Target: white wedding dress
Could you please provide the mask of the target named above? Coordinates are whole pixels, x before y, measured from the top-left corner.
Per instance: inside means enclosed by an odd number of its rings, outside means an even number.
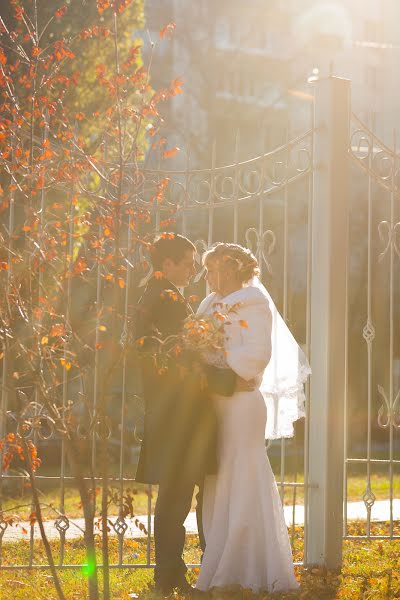
[[[219,469],[217,476],[206,476],[204,488],[203,523],[206,547],[196,587],[203,591],[216,587],[236,585],[255,591],[285,591],[298,588],[294,573],[291,549],[280,497],[265,449],[265,436],[267,413],[266,404],[261,391],[257,390],[246,392],[236,392],[232,397],[214,396],[220,422]],[[271,329],[272,317],[268,299],[257,287],[246,287],[223,298],[211,293],[199,307],[198,314],[210,314],[222,308],[214,306],[216,302],[223,302],[225,306],[241,303],[230,325],[226,325],[226,353],[207,355],[207,360],[221,366],[225,363],[241,377],[248,380],[254,378],[261,383],[262,375],[271,357]]]

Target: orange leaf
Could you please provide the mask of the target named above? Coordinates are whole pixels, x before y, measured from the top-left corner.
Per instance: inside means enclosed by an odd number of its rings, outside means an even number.
[[[98,350],[103,348],[104,346],[104,344],[100,342],[97,342],[95,345],[95,349]]]
[[[248,328],[248,324],[247,321],[243,320],[239,320],[239,322],[240,326],[244,328]]]
[[[183,90],[181,89],[183,84],[183,80],[181,78],[177,78],[173,80],[170,85],[170,92],[174,95],[178,95],[183,93]]]
[[[181,149],[177,147],[173,147],[175,148],[172,148],[163,152],[163,155],[162,153],[163,158],[169,158],[175,156],[180,150]]]
[[[163,273],[160,271],[155,271],[154,273],[154,277],[159,280],[163,278]]]
[[[74,266],[74,271],[76,274],[80,274],[85,271],[88,270],[88,267],[86,262],[81,256],[76,262]]]
[[[167,139],[165,137],[161,137],[161,138],[154,142],[152,146],[152,149],[156,149],[157,147],[165,145],[167,143]]]
[[[50,335],[52,337],[56,337],[60,336],[65,332],[65,328],[63,324],[56,324],[51,328]]]
[[[110,4],[109,0],[97,0],[97,7],[99,14],[100,14],[106,10],[110,5]]]
[[[163,39],[166,35],[167,33],[171,33],[175,30],[176,26],[176,23],[172,22],[169,22],[165,27],[160,30],[159,34],[161,39]]]
[[[125,286],[125,282],[124,279],[120,278],[118,280],[119,286],[122,290]]]
[[[63,16],[65,13],[67,9],[67,7],[68,6],[64,5],[55,11],[54,15],[59,18]]]

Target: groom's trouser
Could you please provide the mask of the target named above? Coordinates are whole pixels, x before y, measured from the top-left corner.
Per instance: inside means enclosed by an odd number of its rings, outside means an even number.
[[[180,480],[178,476],[174,481],[160,482],[155,510],[154,520],[155,560],[156,564],[154,575],[156,584],[163,587],[175,587],[183,581],[187,569],[182,557],[185,540],[185,533],[184,522],[191,508],[191,503],[195,486],[195,482]],[[202,485],[196,497],[197,501],[196,513],[201,547],[204,553],[205,545],[201,518],[202,508]]]

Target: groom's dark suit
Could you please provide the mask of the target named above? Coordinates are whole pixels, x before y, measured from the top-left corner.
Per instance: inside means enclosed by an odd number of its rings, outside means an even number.
[[[208,368],[209,387],[205,390],[193,354],[184,352],[169,362],[166,372],[159,372],[151,355],[143,358],[142,365],[145,406],[144,435],[136,477],[137,482],[160,484],[155,511],[155,538],[156,558],[155,581],[164,587],[179,585],[183,580],[186,567],[182,559],[185,534],[183,523],[190,509],[195,483],[201,485],[205,475],[215,473],[217,469],[217,419],[210,395],[213,389],[227,396],[233,394],[237,376],[230,370]],[[184,320],[193,313],[189,305],[175,286],[165,278],[157,279],[153,277],[148,284],[138,306],[135,337],[156,336],[162,339],[178,333],[182,328]],[[201,508],[199,500],[197,513],[200,539],[202,543]],[[152,342],[148,339],[142,347],[151,349]]]

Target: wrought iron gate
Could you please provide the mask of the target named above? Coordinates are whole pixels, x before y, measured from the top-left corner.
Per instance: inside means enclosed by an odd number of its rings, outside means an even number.
[[[155,229],[162,230],[170,209],[178,206],[177,229],[194,240],[200,253],[215,241],[234,241],[252,248],[259,259],[262,278],[285,319],[311,359],[314,372],[311,387],[307,386],[307,419],[297,424],[295,439],[270,443],[268,451],[294,539],[295,526],[304,522],[304,562],[334,565],[340,564],[343,523],[341,486],[344,478],[344,496],[346,500],[346,475],[355,464],[366,466],[366,484],[364,497],[367,513],[366,535],[370,537],[374,499],[372,477],[374,465],[387,466],[389,483],[388,537],[399,536],[393,513],[396,469],[399,463],[395,437],[399,430],[399,349],[395,334],[399,316],[396,305],[399,294],[399,274],[395,266],[400,254],[399,191],[398,183],[399,157],[396,150],[389,150],[349,112],[349,82],[331,78],[316,83],[315,120],[305,134],[268,153],[249,160],[217,167],[215,147],[209,168],[199,170],[185,169],[180,171],[146,170],[142,194],[138,193],[138,202],[148,209],[148,189],[154,189],[161,180],[169,179],[167,196],[162,205],[152,204]],[[361,333],[367,352],[367,433],[366,456],[353,456],[349,439],[353,356],[351,330],[351,288],[355,269],[352,245],[352,220],[357,214],[346,178],[349,156],[366,183],[368,194],[360,192],[360,207],[366,201],[368,219],[366,287],[367,310]],[[117,458],[111,481],[121,492],[134,482],[134,436],[139,431],[137,410],[130,416],[128,412],[139,405],[140,386],[129,378],[130,366],[125,357],[114,393],[119,410],[108,433]],[[373,368],[376,321],[373,315],[373,274],[374,257],[389,270],[389,289],[388,372],[385,379],[373,379]],[[113,567],[151,567],[152,543],[152,489],[148,488],[148,513],[143,520],[147,533],[146,561],[139,562],[126,547],[127,535],[140,535],[137,527],[120,513],[110,518],[119,543],[119,559]],[[72,482],[62,450],[60,467],[55,474],[37,475],[38,482],[53,480],[59,483],[59,500],[54,526],[58,532],[60,545],[59,568],[68,568],[63,559],[65,542],[74,523],[65,510],[66,488]],[[26,415],[33,425],[29,434],[40,446],[55,439],[55,432],[38,402],[32,402]],[[379,221],[378,231],[382,244],[377,257],[373,244],[373,217],[374,182],[378,183],[389,197],[389,216]],[[374,388],[377,384],[381,406],[377,416],[379,426],[387,433],[388,457],[375,459],[373,449]],[[6,433],[12,414],[8,410],[6,355],[3,362],[1,433]],[[37,532],[33,525],[25,539],[30,548],[26,565],[2,564],[2,568],[46,568],[45,564],[35,564],[34,543]],[[135,283],[129,268],[125,280],[125,325],[123,336],[128,334],[128,306]],[[98,350],[90,373],[93,411],[96,406],[98,364]],[[189,294],[205,295],[200,258],[198,273]],[[102,302],[101,265],[97,264],[95,278],[97,304]],[[94,430],[91,457],[93,473],[97,473],[97,434]],[[24,476],[1,471],[2,488],[12,480],[24,481]],[[65,404],[71,386],[67,371],[62,384],[61,401]],[[9,527],[4,519],[0,523],[0,546],[6,544]],[[338,306],[331,306],[334,296],[330,285],[339,276],[337,293],[341,299]],[[350,206],[350,252],[346,251],[347,213]],[[335,341],[327,328],[332,319],[340,327]],[[348,536],[345,502],[344,535]],[[142,286],[150,275],[148,270],[141,278]],[[10,208],[9,229],[13,228],[13,216]],[[333,142],[340,124],[339,143]],[[355,394],[359,406],[364,401],[360,394]],[[337,415],[338,421],[328,421],[328,415]],[[336,193],[341,193],[341,205],[336,202]],[[348,264],[343,277],[339,269]],[[331,227],[331,217],[335,222],[335,231]],[[145,261],[142,253],[136,261]],[[235,152],[239,156],[239,139]],[[336,378],[332,389],[332,375]]]

